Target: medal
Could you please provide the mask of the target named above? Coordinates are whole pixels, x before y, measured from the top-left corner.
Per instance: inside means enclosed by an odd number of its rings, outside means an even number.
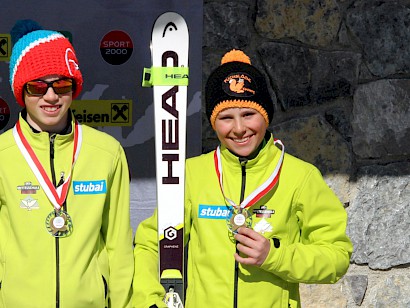
[[[47,231],[52,235],[56,237],[66,237],[70,235],[72,231],[73,227],[72,220],[68,213],[64,211],[55,212],[57,211],[52,211],[47,217],[45,222]]]
[[[16,124],[13,128],[13,135],[17,145],[21,152],[40,184],[49,200],[53,205],[54,211],[49,214],[46,219],[46,227],[48,232],[54,236],[59,237],[64,237],[70,235],[72,231],[72,221],[70,216],[65,212],[61,210],[67,197],[69,187],[71,180],[71,174],[80,152],[82,141],[82,129],[80,124],[76,120],[74,127],[73,155],[72,159],[70,172],[68,176],[62,184],[56,188],[51,181],[39,160],[24,135],[20,125],[20,120]]]
[[[238,209],[231,207],[230,210],[230,215],[228,215],[227,220],[227,225],[229,230],[234,233],[237,233],[238,228],[243,226],[248,228],[252,226],[252,217],[248,210],[246,209]]]
[[[231,232],[236,233],[238,228],[242,226],[248,227],[252,227],[252,217],[247,209],[253,205],[271,190],[278,182],[284,158],[285,148],[282,142],[276,139],[273,144],[279,144],[281,147],[281,155],[275,168],[267,180],[258,187],[238,205],[232,200],[225,196],[223,184],[223,179],[222,164],[220,146],[217,147],[214,156],[214,160],[215,168],[219,181],[221,191],[226,201],[230,206],[231,215],[228,216],[227,221],[228,228]]]

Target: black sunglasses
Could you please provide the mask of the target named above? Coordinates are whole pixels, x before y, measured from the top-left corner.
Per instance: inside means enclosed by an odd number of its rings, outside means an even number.
[[[25,88],[28,94],[35,96],[40,96],[45,95],[48,90],[48,88],[52,87],[55,93],[58,94],[65,94],[70,92],[73,91],[73,83],[72,79],[59,79],[49,82],[38,80],[30,81],[25,84]]]

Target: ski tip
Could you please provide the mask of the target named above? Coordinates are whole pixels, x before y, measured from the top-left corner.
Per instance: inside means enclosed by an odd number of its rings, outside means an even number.
[[[159,16],[156,21],[154,27],[158,29],[162,29],[162,33],[161,34],[162,38],[164,38],[169,35],[172,36],[174,32],[179,32],[183,33],[188,31],[187,25],[185,19],[179,14],[175,12],[169,11],[171,12],[166,12]]]

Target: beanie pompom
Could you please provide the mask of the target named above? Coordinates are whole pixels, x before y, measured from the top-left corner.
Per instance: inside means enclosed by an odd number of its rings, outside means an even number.
[[[242,51],[233,49],[225,54],[222,58],[221,61],[221,65],[222,65],[229,62],[241,62],[249,64],[251,64],[251,61],[249,57]]]
[[[20,38],[29,33],[38,30],[43,30],[41,26],[36,22],[32,20],[28,19],[24,19],[26,20],[18,20],[10,32],[13,46]]]

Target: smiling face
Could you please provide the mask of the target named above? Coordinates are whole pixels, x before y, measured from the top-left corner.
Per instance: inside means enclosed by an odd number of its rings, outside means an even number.
[[[252,154],[258,147],[264,138],[267,127],[264,117],[257,111],[251,108],[229,108],[220,112],[217,116],[215,122],[215,130],[219,140],[223,144],[232,152],[241,157],[246,157]]]
[[[44,95],[38,96],[31,95],[24,91],[24,99],[27,112],[27,122],[35,129],[40,131],[55,132],[57,133],[62,131],[65,127],[67,123],[68,110],[72,102],[72,91],[64,94],[56,94],[52,87],[49,87]],[[37,79],[48,82],[57,80],[64,77],[56,75],[51,75],[46,77]]]

